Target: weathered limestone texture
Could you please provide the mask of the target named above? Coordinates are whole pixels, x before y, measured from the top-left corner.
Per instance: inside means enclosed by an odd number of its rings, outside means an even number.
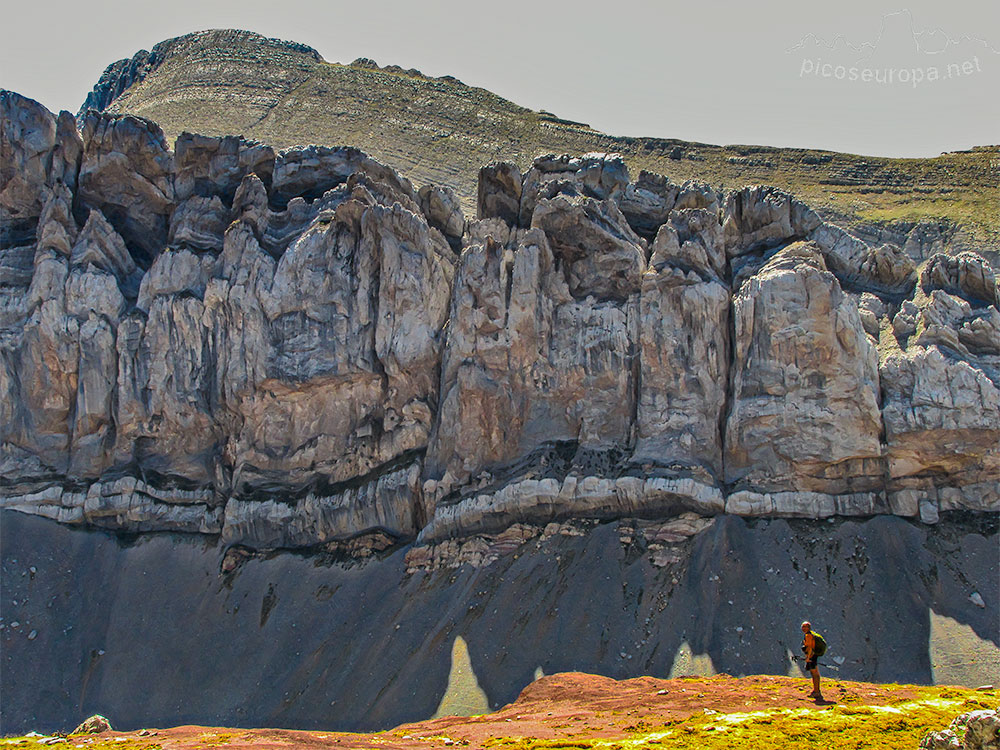
[[[720,426],[726,404],[730,365],[730,292],[724,276],[725,264],[717,218],[705,209],[684,209],[671,212],[668,222],[660,227],[653,242],[650,266],[642,281],[640,329],[641,356],[639,400],[636,421],[635,461],[652,465],[701,467],[713,481],[722,478],[722,437]]]
[[[525,170],[499,161],[480,169],[476,220],[467,222],[454,191],[444,186],[419,187],[357,149],[308,146],[281,151],[245,139],[182,133],[171,151],[158,125],[142,118],[87,112],[76,121],[11,92],[1,92],[0,117],[0,505],[60,520],[128,531],[177,531],[220,535],[227,544],[261,548],[348,544],[375,539],[365,550],[413,538],[430,543],[582,518],[673,518],[679,514],[817,517],[895,513],[933,523],[949,510],[1000,511],[1000,298],[994,269],[976,253],[932,254],[872,234],[872,245],[780,190],[760,185],[727,192],[642,171],[635,182],[618,154],[543,155]]]
[[[862,326],[856,305],[842,290],[836,277],[828,271],[816,243],[795,243],[777,252],[736,294],[733,301],[734,343],[732,402],[726,429],[726,480],[736,488],[769,492],[795,490],[836,494],[879,488],[883,473],[879,435],[881,428],[877,353]]]
[[[220,534],[230,541],[259,546],[307,546],[379,529],[401,538],[414,537],[424,517],[419,477],[437,398],[440,350],[456,260],[444,234],[430,226],[408,181],[354,149],[294,149],[282,152],[237,139],[182,135],[172,153],[155,124],[133,117],[86,115],[72,137],[38,104],[4,93],[4,230],[4,285],[1,455],[3,505],[56,518],[134,531],[173,530]],[[461,235],[465,222],[445,190],[425,203],[444,230]],[[274,528],[275,502],[300,522],[302,530]],[[67,168],[56,157],[65,151],[75,162]]]
[[[933,255],[921,273],[919,290],[914,300],[903,303],[886,338],[899,346],[880,365],[885,400],[883,410],[889,465],[888,489],[894,512],[904,515],[919,515],[923,521],[936,522],[940,511],[960,508],[1000,511],[1000,314],[995,273],[982,258],[970,252],[953,257]]]

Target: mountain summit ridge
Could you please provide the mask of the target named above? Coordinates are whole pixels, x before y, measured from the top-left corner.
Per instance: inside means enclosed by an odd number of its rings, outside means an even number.
[[[261,48],[271,47],[276,51],[301,54],[316,62],[324,61],[317,50],[304,44],[265,37],[254,32],[228,29],[217,29],[191,33],[159,42],[149,50],[140,50],[130,58],[124,58],[109,65],[86,98],[77,115],[80,119],[89,109],[103,111],[133,85],[140,82],[173,55],[183,55],[189,53],[191,47],[212,47],[245,45],[249,42]]]
[[[515,162],[523,171],[539,154],[613,152],[622,153],[634,174],[644,169],[669,176],[677,182],[698,178],[720,188],[739,188],[746,184],[772,184],[795,193],[831,219],[903,244],[914,225],[964,249],[992,252],[999,238],[993,208],[1000,199],[992,165],[1000,154],[997,146],[946,154],[930,159],[898,159],[854,155],[821,150],[748,145],[722,146],[656,137],[618,137],[543,112],[527,109],[487,90],[467,85],[450,75],[434,79],[392,64],[381,68],[364,59],[348,64],[326,62],[313,48],[234,30],[216,30],[177,37],[110,66],[86,101],[85,107],[146,116],[160,124],[170,141],[185,130],[213,136],[239,134],[279,148],[308,144],[357,146],[407,176],[417,184],[447,185],[455,190],[467,214],[475,208],[475,174],[480,166],[494,160]]]

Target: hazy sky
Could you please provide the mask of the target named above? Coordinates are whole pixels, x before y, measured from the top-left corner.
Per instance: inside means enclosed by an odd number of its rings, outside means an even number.
[[[819,147],[868,154],[918,156],[1000,142],[1000,3],[995,0],[921,0],[902,5],[875,0],[718,2],[632,0],[556,2],[515,0],[478,5],[474,2],[295,0],[172,0],[168,4],[113,0],[2,2],[0,48],[0,85],[41,101],[51,109],[76,111],[106,65],[166,38],[205,28],[240,28],[312,45],[327,61],[347,62],[362,56],[436,75],[450,74],[534,109],[545,109],[614,134],[671,137],[707,142]]]

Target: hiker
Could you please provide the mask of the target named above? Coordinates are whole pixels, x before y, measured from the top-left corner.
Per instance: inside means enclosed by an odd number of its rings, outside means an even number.
[[[810,622],[806,621],[801,624],[801,629],[803,633],[803,640],[802,649],[805,654],[805,668],[812,676],[813,689],[808,697],[818,700],[824,700],[820,688],[820,677],[818,667],[818,659],[825,650],[825,642],[821,634],[812,632]]]

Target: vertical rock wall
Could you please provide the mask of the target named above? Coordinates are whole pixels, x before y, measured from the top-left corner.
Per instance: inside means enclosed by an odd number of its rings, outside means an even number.
[[[917,267],[900,247],[867,244],[780,190],[758,186],[723,194],[702,183],[677,184],[645,172],[633,183],[620,156],[539,157],[524,176],[513,164],[489,164],[480,173],[477,221],[466,221],[452,192],[433,185],[420,188],[353,148],[302,147],[281,152],[237,138],[182,134],[171,151],[155,123],[125,115],[54,116],[32,101],[7,91],[0,94],[0,503],[67,522],[130,530],[182,530],[221,535],[228,543],[264,548],[313,546],[375,532],[428,542],[571,517],[666,517],[683,511],[811,517],[895,513],[932,522],[948,510],[1000,511],[1000,315],[995,271],[976,254],[935,255]]]

